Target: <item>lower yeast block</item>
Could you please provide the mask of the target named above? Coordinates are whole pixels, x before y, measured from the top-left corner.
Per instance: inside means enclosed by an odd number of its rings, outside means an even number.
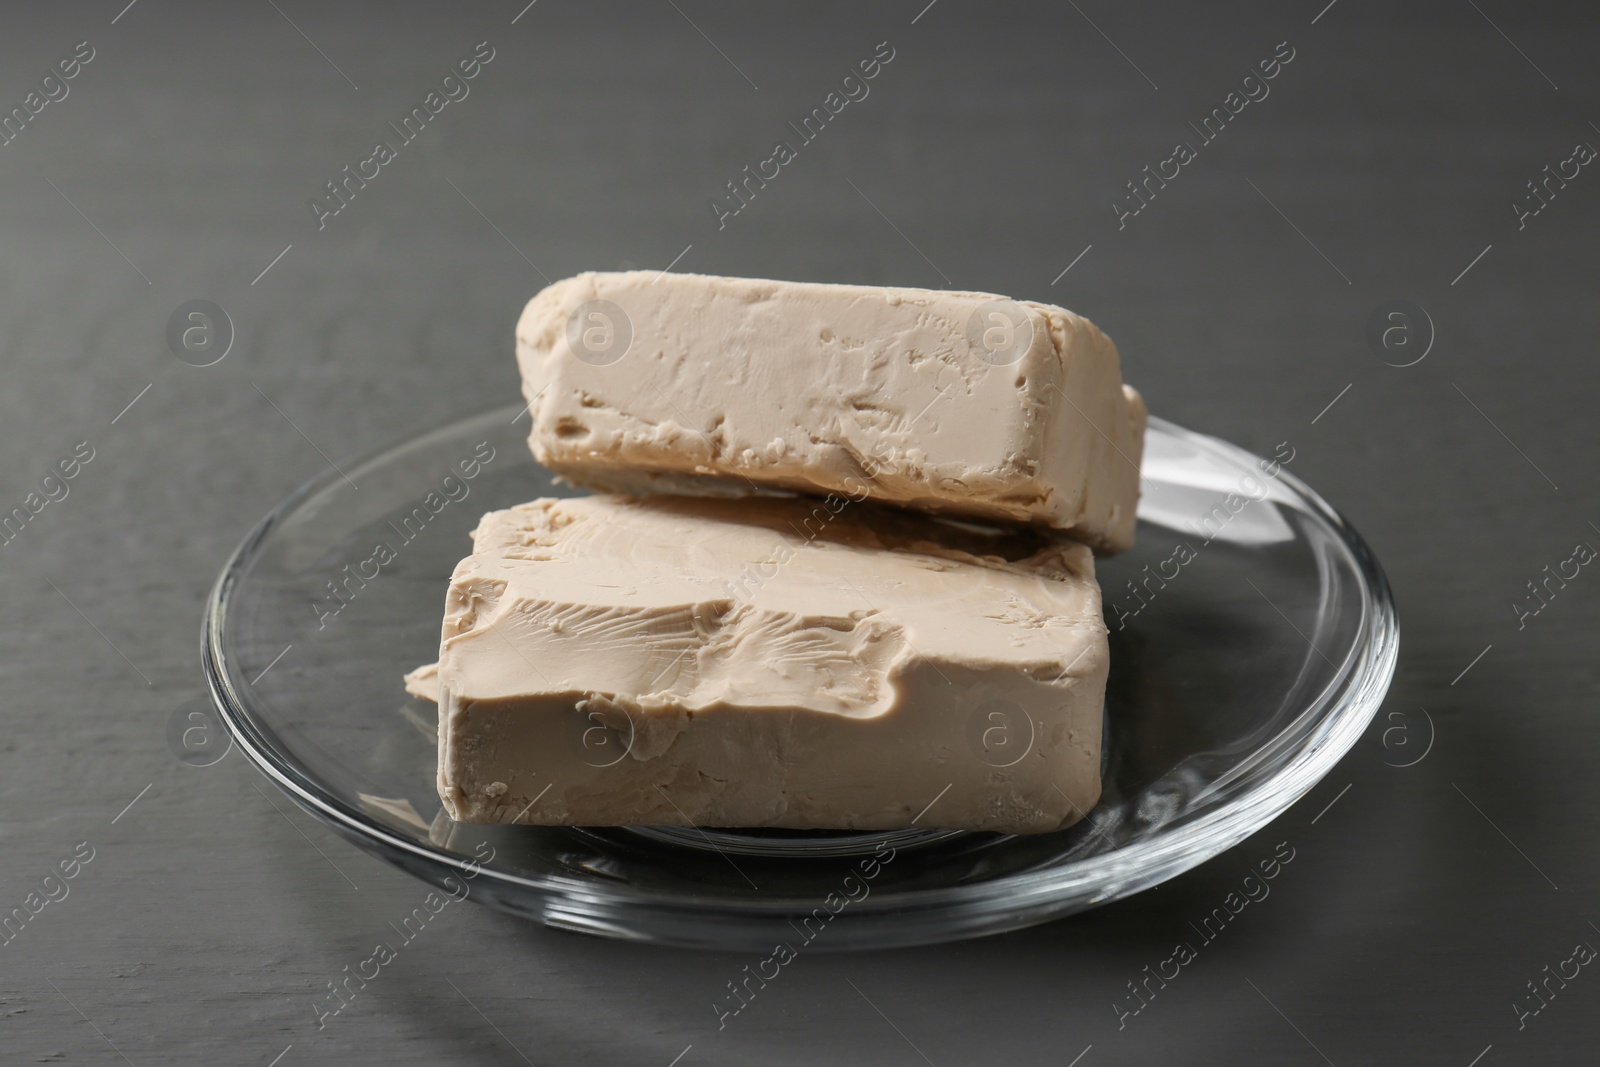
[[[459,821],[553,825],[672,825],[878,830],[910,827],[1031,833],[1053,831],[1077,821],[1098,799],[1101,721],[1109,651],[1090,549],[1033,529],[995,530],[833,497],[732,499],[596,496],[537,501],[484,516],[451,580],[438,662],[408,676],[409,689],[439,701],[439,792],[448,814]]]

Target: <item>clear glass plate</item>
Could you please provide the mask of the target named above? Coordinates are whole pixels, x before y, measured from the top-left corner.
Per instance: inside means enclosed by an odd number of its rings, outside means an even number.
[[[299,804],[352,842],[447,891],[554,926],[603,936],[687,946],[846,949],[939,942],[1019,928],[1126,897],[1192,868],[1263,827],[1319,781],[1354,743],[1375,713],[1394,673],[1399,630],[1386,579],[1365,544],[1342,517],[1289,472],[1226,443],[1152,418],[1147,441],[1137,547],[1098,564],[1111,634],[1103,798],[1089,817],[1067,831],[1033,836],[911,830],[891,833],[498,827],[455,824],[442,814],[435,792],[434,706],[404,694],[401,674],[436,657],[445,588],[480,513],[542,496],[573,494],[533,461],[525,444],[526,417],[510,407],[445,426],[318,477],[276,507],[242,543],[211,592],[203,628],[204,667],[216,703],[242,751]]]

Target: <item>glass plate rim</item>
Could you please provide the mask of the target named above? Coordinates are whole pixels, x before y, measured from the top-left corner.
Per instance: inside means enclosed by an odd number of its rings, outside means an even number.
[[[976,932],[985,933],[1041,921],[1031,910],[1059,900],[1062,913],[1073,910],[1073,892],[1094,884],[1108,887],[1083,904],[1101,905],[1141,892],[1216,856],[1272,822],[1324,777],[1355,744],[1380,707],[1397,667],[1399,637],[1398,616],[1389,583],[1374,554],[1347,519],[1300,478],[1282,468],[1276,478],[1325,523],[1354,563],[1360,582],[1362,620],[1335,678],[1304,706],[1290,724],[1314,723],[1295,747],[1299,750],[1263,780],[1169,832],[1107,852],[971,884],[930,889],[876,891],[850,909],[857,914],[928,912],[951,906],[978,907],[997,903],[1020,918],[1011,923],[989,922]],[[790,914],[814,902],[797,897],[757,897],[732,903],[661,897],[651,891],[607,884],[604,888],[559,874],[527,875],[496,868],[399,835],[292,766],[258,727],[248,702],[239,694],[223,644],[230,592],[246,574],[257,550],[298,505],[346,476],[401,449],[421,446],[460,427],[521,410],[514,404],[447,420],[428,430],[391,440],[339,468],[331,467],[298,486],[254,525],[227,559],[208,596],[201,622],[202,668],[213,703],[246,758],[302,808],[359,847],[375,852],[411,873],[436,879],[464,873],[512,889],[602,908],[627,907],[731,911],[748,918]],[[1249,466],[1264,461],[1240,446],[1151,415],[1150,428]],[[1257,747],[1266,750],[1285,737],[1282,731]]]

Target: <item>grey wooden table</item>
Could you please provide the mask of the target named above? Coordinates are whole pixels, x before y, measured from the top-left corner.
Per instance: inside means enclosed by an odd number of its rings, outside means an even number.
[[[1594,758],[1600,577],[1571,562],[1578,543],[1600,546],[1594,347],[1600,81],[1594,11],[1486,0],[1440,3],[1012,4],[736,5],[703,2],[403,4],[96,2],[7,9],[0,44],[0,237],[0,509],[25,508],[0,545],[0,913],[25,908],[0,943],[0,1061],[157,1064],[1081,1064],[1565,1064],[1593,1061],[1600,979],[1578,960],[1600,943]],[[1264,452],[1292,440],[1298,473],[1348,513],[1386,564],[1403,613],[1401,669],[1379,720],[1331,776],[1261,835],[1180,879],[1098,912],[994,939],[907,951],[806,957],[722,1030],[712,1007],[746,957],[626,946],[549,931],[473,906],[450,910],[320,1031],[312,1002],[424,895],[422,884],[348,847],[292,806],[234,752],[210,768],[180,764],[165,740],[173,710],[201,695],[196,633],[203,596],[231,546],[270,505],[330,462],[516,395],[510,335],[521,304],[546,281],[589,268],[669,267],[703,272],[992,290],[1070,305],[1105,327],[1155,413]],[[1129,988],[1282,841],[1296,853],[1271,890],[1140,1010],[1123,1015]],[[175,308],[201,298],[225,308],[235,335],[224,359],[201,369],[174,358],[165,331]],[[726,188],[770,160],[780,139],[795,152],[741,203]]]

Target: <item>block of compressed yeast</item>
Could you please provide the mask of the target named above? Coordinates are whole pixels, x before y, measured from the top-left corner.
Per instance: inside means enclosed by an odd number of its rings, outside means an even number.
[[[548,286],[527,305],[516,330],[524,395],[533,410],[531,445],[538,461],[576,483],[616,492],[728,493],[772,489],[847,493],[931,512],[1048,525],[1106,552],[1126,549],[1133,540],[1146,410],[1138,393],[1122,384],[1117,348],[1093,324],[1066,309],[987,294],[637,272],[583,274]]]
[[[991,530],[841,498],[766,497],[747,499],[596,496],[538,501],[485,515],[449,586],[439,662],[412,673],[407,688],[439,701],[438,789],[448,814],[459,821],[495,823],[883,829],[909,827],[1043,833],[1069,825],[1094,805],[1099,794],[1100,735],[1109,650],[1089,548],[1034,529]]]

